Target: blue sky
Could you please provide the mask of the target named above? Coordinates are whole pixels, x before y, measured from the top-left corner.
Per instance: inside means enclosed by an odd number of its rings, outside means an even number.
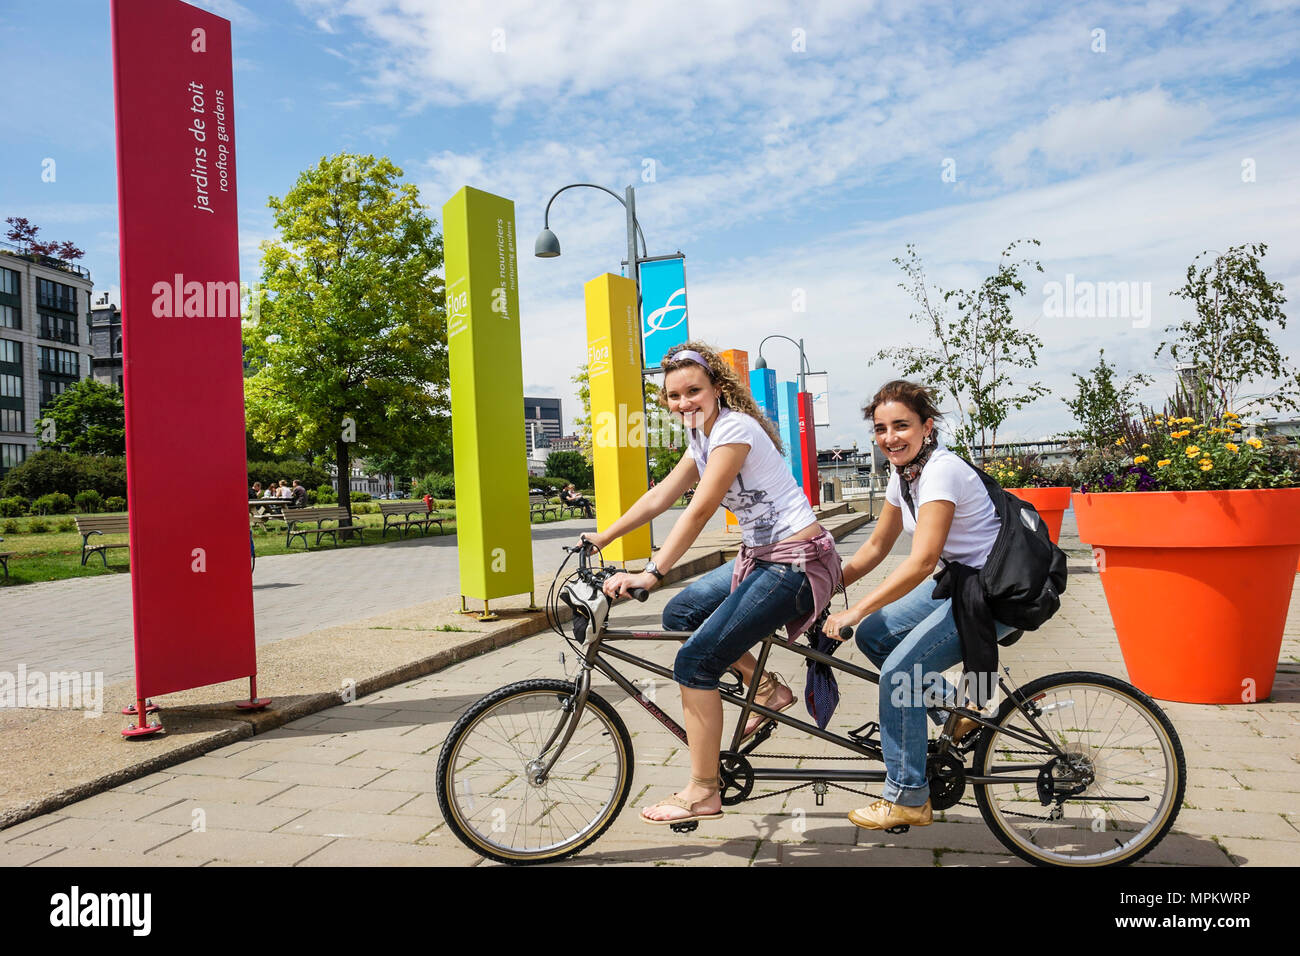
[[[536,260],[530,249],[549,193],[574,180],[638,188],[638,212],[652,253],[686,252],[692,332],[717,346],[751,350],[770,332],[804,338],[812,366],[830,372],[832,426],[819,430],[819,445],[869,440],[859,406],[895,370],[868,360],[883,346],[926,343],[892,260],[915,242],[931,281],[947,287],[976,284],[1013,238],[1037,237],[1044,273],[1035,275],[1015,311],[1045,342],[1034,376],[1053,392],[1012,417],[1003,436],[1036,439],[1069,425],[1070,373],[1093,365],[1099,346],[1125,370],[1153,370],[1158,383],[1143,396],[1157,401],[1173,381],[1169,362],[1152,358],[1164,327],[1184,317],[1188,306],[1170,296],[1196,252],[1266,241],[1265,269],[1295,298],[1300,277],[1300,12],[1292,2],[1009,4],[686,2],[577,4],[539,0],[485,4],[405,0],[210,1],[197,4],[232,20],[243,279],[257,279],[259,242],[273,233],[265,198],[286,192],[301,169],[338,150],[387,154],[417,186],[435,216],[452,192],[467,183],[516,200],[526,394],[560,396],[568,416],[577,410],[569,377],[585,355],[582,282],[617,266],[625,247],[621,206],[597,191],[572,190],[557,200],[551,220],[565,251],[559,260]],[[100,290],[117,286],[117,233],[108,3],[101,1],[30,3],[0,2],[0,53],[9,81],[0,123],[0,216],[27,215],[50,237],[77,242]],[[1048,286],[1073,283],[1150,283],[1149,323],[1128,315],[1060,316],[1048,307]],[[784,378],[794,371],[794,348],[777,341],[763,353]],[[1291,356],[1300,355],[1300,332],[1294,322],[1278,339]],[[55,182],[40,179],[46,157],[57,161]],[[793,310],[800,289],[807,311]]]

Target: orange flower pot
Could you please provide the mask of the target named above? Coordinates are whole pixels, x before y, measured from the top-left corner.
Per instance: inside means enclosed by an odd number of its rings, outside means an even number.
[[[1031,504],[1042,518],[1047,528],[1052,542],[1058,543],[1064,511],[1069,507],[1072,489],[1068,487],[1026,487],[1024,488],[1005,488],[1006,491]]]
[[[1271,693],[1300,550],[1300,488],[1216,491],[1074,494],[1072,498],[1080,539],[1094,547],[1105,592],[1131,682],[1152,696],[1171,701],[1231,704],[1266,699]]]

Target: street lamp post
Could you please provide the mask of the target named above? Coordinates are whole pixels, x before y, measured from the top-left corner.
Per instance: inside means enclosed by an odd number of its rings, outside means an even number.
[[[612,196],[624,206],[626,214],[628,277],[632,279],[635,285],[638,317],[637,356],[644,383],[645,365],[643,337],[640,333],[640,314],[642,298],[639,276],[639,263],[649,257],[644,234],[635,213],[635,189],[629,184],[623,197],[606,187],[589,183],[573,183],[556,190],[547,202],[544,214],[544,225],[535,242],[535,256],[542,258],[554,258],[561,254],[559,240],[549,226],[549,211],[554,200],[563,192],[569,189],[582,187],[598,189]],[[641,393],[643,434],[646,434],[647,418],[645,399],[643,386]],[[645,447],[645,465],[648,486],[650,479],[649,448],[648,441]],[[651,550],[655,550],[653,522],[650,526]],[[641,242],[641,255],[637,256],[637,238],[639,234]]]
[[[798,373],[798,391],[805,392],[805,374],[809,370],[804,348],[803,339],[795,340],[781,334],[774,334],[766,337],[759,344],[759,357],[755,365],[755,369],[766,369],[768,365],[762,355],[762,347],[769,339],[780,338],[793,344],[799,349],[800,369]]]

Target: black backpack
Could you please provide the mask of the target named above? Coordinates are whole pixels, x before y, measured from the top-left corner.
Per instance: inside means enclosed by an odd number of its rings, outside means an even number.
[[[1031,504],[1007,492],[980,468],[967,461],[980,477],[991,500],[1000,522],[999,531],[987,560],[978,575],[985,599],[995,619],[1013,627],[1025,630],[1035,630],[1054,615],[1060,606],[1060,595],[1066,590],[1068,575],[1066,555],[1050,538],[1044,521]],[[915,519],[915,509],[909,493],[905,497]],[[998,643],[1012,643],[1005,638]]]

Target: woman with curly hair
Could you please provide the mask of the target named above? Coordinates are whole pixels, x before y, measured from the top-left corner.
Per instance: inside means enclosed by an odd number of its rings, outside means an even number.
[[[731,666],[739,669],[748,685],[759,679],[755,701],[778,713],[794,705],[795,694],[775,674],[758,674],[750,648],[783,624],[792,640],[808,628],[840,584],[840,563],[831,535],[821,527],[786,464],[776,428],[757,406],[739,376],[707,345],[692,341],[668,354],[661,363],[666,375],[660,399],[688,428],[688,450],[677,466],[604,531],[583,537],[599,548],[656,518],[698,482],[693,498],[651,563],[639,574],[617,573],[606,581],[604,591],[611,597],[626,595],[630,587],[654,588],[691,545],[721,504],[737,515],[744,539],[738,558],[691,583],[670,601],[662,614],[665,630],[692,632],[675,657],[674,678],[681,688],[691,762],[691,782],[676,794],[642,811],[642,820],[653,825],[712,819],[722,816],[718,775],[723,719],[718,680]],[[745,733],[753,734],[766,718],[755,713]]]

